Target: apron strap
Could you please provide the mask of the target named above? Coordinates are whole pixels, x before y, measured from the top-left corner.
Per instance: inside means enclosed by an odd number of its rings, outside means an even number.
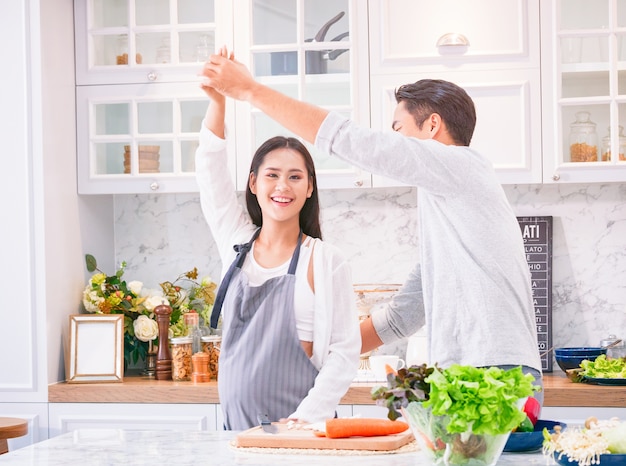
[[[292,257],[288,270],[288,275],[295,275],[296,270],[299,257],[301,244],[302,240],[302,231],[301,229],[298,238],[296,247],[292,256]]]
[[[261,228],[258,228],[251,239],[248,243],[234,245],[233,247],[237,254],[236,258],[230,266],[222,281],[218,290],[211,315],[210,322],[211,328],[216,329],[218,324],[220,314],[224,299],[235,269],[241,268],[248,252],[251,250],[252,244],[259,235]],[[296,247],[289,266],[288,273],[294,276],[297,266],[302,238],[302,230],[300,230]]]
[[[218,324],[220,314],[224,299],[230,282],[236,268],[241,268],[247,254],[250,250],[254,241],[258,236],[261,230],[259,227],[253,235],[251,239],[248,243],[234,245],[233,247],[237,254],[235,259],[230,266],[222,281],[218,290],[211,315],[210,322],[210,327],[216,329]]]

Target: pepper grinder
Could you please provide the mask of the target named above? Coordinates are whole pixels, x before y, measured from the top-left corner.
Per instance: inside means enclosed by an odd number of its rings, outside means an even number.
[[[155,307],[154,310],[158,327],[159,342],[156,360],[156,380],[172,380],[172,360],[168,342],[168,334],[169,322],[172,309],[169,305],[163,304]]]

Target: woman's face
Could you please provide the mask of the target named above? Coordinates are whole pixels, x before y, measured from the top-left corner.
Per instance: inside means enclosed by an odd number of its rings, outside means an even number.
[[[263,222],[272,219],[279,221],[291,220],[295,217],[299,223],[299,214],[307,198],[311,196],[313,190],[303,157],[299,152],[288,148],[279,148],[268,153],[259,167],[257,175],[250,173],[249,184],[251,192],[256,195],[263,217]]]

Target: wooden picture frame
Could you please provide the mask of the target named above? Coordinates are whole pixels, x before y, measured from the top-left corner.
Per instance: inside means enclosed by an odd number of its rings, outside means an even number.
[[[123,370],[124,318],[123,314],[75,314],[69,316],[69,346],[66,356],[66,382],[71,383],[110,382],[123,382]]]

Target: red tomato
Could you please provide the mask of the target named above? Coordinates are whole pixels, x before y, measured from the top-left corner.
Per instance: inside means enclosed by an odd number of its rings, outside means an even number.
[[[541,406],[537,400],[533,397],[529,397],[526,402],[524,406],[523,410],[531,421],[533,425],[535,425],[539,417],[541,409]]]

